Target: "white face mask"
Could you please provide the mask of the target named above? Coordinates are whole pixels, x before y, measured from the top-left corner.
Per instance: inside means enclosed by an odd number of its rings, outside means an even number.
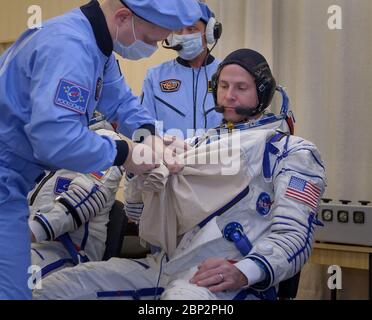
[[[150,57],[158,48],[158,46],[150,45],[142,41],[137,39],[135,34],[134,27],[134,19],[132,15],[132,26],[133,34],[135,41],[131,45],[127,46],[124,45],[118,41],[118,34],[119,28],[117,27],[116,35],[116,39],[114,41],[114,51],[121,56],[130,60],[138,60],[144,58]]]
[[[172,45],[182,44],[182,49],[178,53],[181,58],[188,61],[192,60],[202,53],[204,49],[203,44],[202,38],[202,34],[200,32],[186,35],[180,35],[174,34],[172,38]]]

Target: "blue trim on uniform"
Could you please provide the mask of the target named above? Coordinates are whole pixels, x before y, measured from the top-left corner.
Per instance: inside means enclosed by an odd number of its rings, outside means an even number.
[[[243,199],[243,198],[249,194],[250,188],[248,185],[243,191],[239,193],[236,197],[224,206],[215,212],[198,224],[199,227],[202,228],[210,221],[215,217],[219,216],[221,215],[232,207],[237,203]]]
[[[55,239],[55,235],[54,231],[52,227],[45,216],[42,214],[37,214],[36,216],[35,214],[34,220],[38,222],[42,225],[44,230],[47,231],[48,240],[53,240]]]
[[[304,257],[304,261],[303,262],[310,256],[311,252],[311,246],[306,246],[305,250],[302,253]],[[293,240],[294,241],[299,241],[292,236],[294,235],[288,235],[289,238],[290,236]],[[299,248],[294,244],[295,245],[297,250],[299,251],[301,249]],[[312,243],[312,240],[311,241]],[[296,267],[296,264],[295,265]]]
[[[284,240],[280,238],[276,238],[273,242],[284,251],[287,255],[287,260],[294,256],[298,251],[299,253],[300,249],[298,249],[296,245],[294,245],[289,239],[285,239],[287,240],[291,243],[289,244]],[[294,260],[295,264],[295,270],[296,268],[296,260]],[[289,245],[291,244],[296,248],[291,247],[291,245]]]
[[[85,201],[87,201],[92,195],[98,191],[98,187],[95,185],[89,193],[83,200],[82,198],[82,201],[75,206],[75,209],[79,207],[85,203]],[[86,191],[83,187],[82,189],[87,192],[89,191]],[[76,194],[75,192],[74,194]]]
[[[77,265],[81,263],[88,262],[89,260],[87,256],[83,256],[83,255],[79,253],[74,244],[69,234],[67,233],[64,234],[58,237],[58,239],[63,245],[67,251],[70,255],[72,259],[74,264]]]
[[[265,178],[271,178],[272,176],[270,161],[270,154],[277,155],[279,151],[279,149],[274,146],[273,143],[280,141],[283,137],[287,135],[288,134],[282,133],[277,133],[269,139],[266,143],[263,159],[263,173]]]
[[[257,260],[263,264],[266,268],[266,274],[270,275],[269,276],[268,283],[267,287],[271,286],[275,279],[275,274],[273,269],[271,265],[265,257],[260,254],[256,253],[253,253],[246,257],[252,260],[256,263],[257,263],[256,259]],[[252,286],[252,288],[255,288],[255,286],[258,290],[261,290],[261,288],[257,288],[260,284],[257,284]]]
[[[211,112],[215,110],[215,107],[208,109],[205,113],[205,115],[207,115]]]
[[[56,261],[48,265],[43,268],[42,268],[41,272],[41,276],[42,278],[46,276],[49,273],[59,268],[68,263],[74,264],[73,260],[71,259],[62,259],[57,261]]]
[[[248,295],[253,295],[257,298],[261,300],[268,300],[272,301],[277,299],[277,295],[276,291],[274,287],[272,287],[267,290],[263,292],[257,291],[251,288],[248,288],[240,291],[232,300],[235,301],[244,300],[246,299]]]
[[[295,241],[301,246],[302,241],[303,243],[303,239],[299,238],[297,238],[291,233],[288,233],[280,235],[283,236],[285,238],[289,237],[293,239],[290,242],[295,246],[298,251],[300,249],[294,241]],[[273,236],[269,236],[266,238],[270,239],[274,240],[274,241],[278,239],[278,240],[282,240]]]
[[[154,94],[154,98],[165,105],[166,106],[180,115],[184,117],[186,117],[186,115],[170,104],[159,97],[155,95]]]
[[[315,215],[311,214],[308,219],[309,226],[308,224],[307,230],[306,237],[304,245],[300,251],[299,251],[289,259],[288,260],[289,263],[293,261],[297,256],[305,250],[305,248],[309,247],[311,248],[310,238],[312,238],[312,232],[313,234],[312,226],[314,218],[314,216]]]
[[[113,291],[109,291],[105,292],[105,291],[100,292],[96,292],[97,298],[105,298],[124,297],[132,297],[133,300],[140,300],[141,297],[154,296],[156,293],[156,296],[160,295],[164,292],[164,288],[156,287],[158,288],[152,287],[154,288],[145,288],[137,290],[133,290]]]
[[[306,242],[306,238],[300,233],[299,232],[297,229],[283,229],[280,231],[282,232],[277,234],[280,234],[291,233],[295,234],[300,238],[302,243]],[[274,229],[273,231],[275,233],[277,233]]]
[[[150,267],[144,263],[134,259],[128,259],[131,261],[135,262],[140,265],[146,269],[149,269]]]
[[[85,249],[89,235],[89,220],[85,225],[84,227],[85,231],[84,230],[84,235],[83,239],[81,243],[81,250],[85,250]]]
[[[42,254],[35,249],[36,248],[31,248],[31,250],[35,252],[42,260],[46,260],[45,259]]]
[[[276,241],[280,242],[284,244],[284,247],[283,245],[279,245],[288,255],[290,257],[294,254],[296,253],[297,246],[288,239],[286,238],[284,238],[290,242],[290,243],[288,243],[280,237],[276,237],[274,241]],[[294,245],[295,249],[293,247],[289,244],[291,244]],[[287,248],[289,249],[286,249]]]
[[[281,218],[287,220],[293,221],[295,222],[306,229],[309,227],[307,226],[301,222],[296,219],[295,219],[291,217],[279,215],[276,216],[277,218]]]

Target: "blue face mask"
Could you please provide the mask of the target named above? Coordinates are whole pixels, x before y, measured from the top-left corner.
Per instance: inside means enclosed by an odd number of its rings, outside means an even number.
[[[193,59],[200,55],[203,51],[204,50],[202,38],[202,34],[199,32],[197,33],[185,35],[179,35],[175,34],[173,35],[172,44],[173,45],[181,44],[183,49],[178,52],[178,53],[181,58],[188,61]]]
[[[158,48],[158,46],[150,45],[142,41],[137,39],[135,34],[134,27],[134,19],[132,15],[132,26],[133,34],[135,41],[131,45],[127,46],[124,45],[118,41],[118,32],[119,28],[117,27],[116,35],[116,39],[114,41],[114,51],[121,56],[130,60],[138,60],[144,58],[150,57]]]

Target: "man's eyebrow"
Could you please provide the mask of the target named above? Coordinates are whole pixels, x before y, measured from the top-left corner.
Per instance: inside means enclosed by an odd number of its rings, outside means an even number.
[[[219,82],[221,82],[237,85],[249,85],[249,83],[245,81],[240,81],[234,82],[236,81],[230,81],[222,79],[221,78]]]

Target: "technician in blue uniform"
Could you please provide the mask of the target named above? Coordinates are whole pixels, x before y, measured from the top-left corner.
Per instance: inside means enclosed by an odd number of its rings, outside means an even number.
[[[189,138],[195,135],[194,131],[198,129],[206,129],[218,126],[222,120],[222,116],[215,111],[210,83],[212,75],[216,72],[219,62],[210,53],[207,45],[215,45],[221,36],[223,26],[215,19],[214,15],[205,3],[199,3],[202,13],[201,19],[194,24],[176,31],[169,36],[164,47],[176,50],[179,58],[161,64],[150,69],[146,76],[143,87],[142,105],[159,121],[159,128],[171,135],[175,135],[183,139]]]
[[[86,173],[103,170],[113,165],[122,165],[131,172],[142,173],[155,166],[147,164],[136,165],[131,157],[134,144],[128,141],[115,142],[112,138],[101,136],[88,130],[87,126],[95,109],[104,114],[108,120],[117,122],[121,133],[130,138],[136,129],[144,128],[155,134],[154,120],[137,102],[130,89],[124,82],[113,53],[115,51],[125,58],[135,60],[150,56],[157,48],[157,42],[166,38],[171,31],[194,23],[202,16],[196,0],[105,0],[101,6],[95,0],[80,8],[46,22],[41,29],[26,31],[0,58],[0,271],[0,299],[23,299],[32,298],[28,284],[30,261],[30,234],[28,228],[28,210],[26,197],[44,170],[56,170],[61,168]]]

